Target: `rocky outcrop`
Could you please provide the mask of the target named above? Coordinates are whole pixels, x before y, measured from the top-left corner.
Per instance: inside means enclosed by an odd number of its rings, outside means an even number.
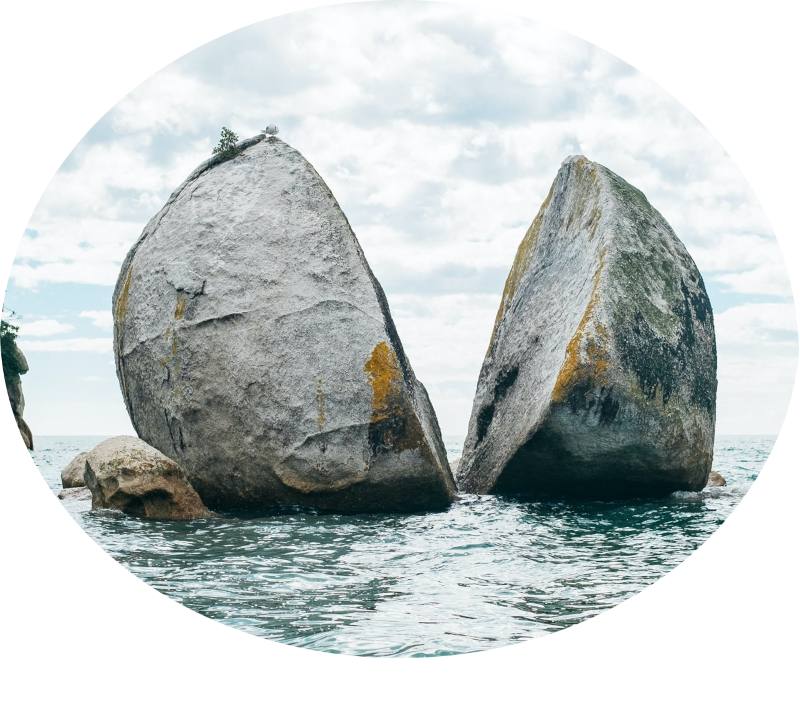
[[[18,346],[13,345],[13,353],[12,360],[16,373],[6,377],[6,387],[13,414],[25,445],[28,450],[33,450],[33,437],[30,429],[23,417],[25,403],[20,376],[27,373],[29,368],[26,358]]]
[[[130,515],[150,519],[165,519],[182,520],[215,517],[214,513],[208,510],[187,480],[184,472],[178,464],[138,438],[126,436],[121,436],[106,440],[93,449],[86,458],[85,483],[91,492],[93,509],[116,509]]]
[[[727,482],[721,474],[717,472],[712,470],[709,474],[708,478],[707,487],[719,487],[726,486]]]
[[[146,227],[123,264],[113,299],[116,368],[130,417],[138,435],[181,465],[205,503],[216,509],[259,508],[282,502],[344,512],[421,510],[446,507],[455,497],[455,488],[436,419],[426,391],[416,379],[398,337],[383,290],[371,272],[352,229],[324,181],[297,151],[274,137],[260,136],[242,143],[228,162],[213,158],[195,170]]]
[[[667,223],[638,190],[607,169],[582,157],[570,157],[563,163],[542,208],[523,239],[510,272],[480,375],[457,481],[465,492],[606,497],[666,494],[678,490],[700,490],[705,486],[712,462],[716,398],[716,350],[711,305],[695,263]]]
[[[62,487],[66,489],[82,487],[86,486],[84,480],[84,476],[88,452],[81,452],[62,470],[61,475]]]

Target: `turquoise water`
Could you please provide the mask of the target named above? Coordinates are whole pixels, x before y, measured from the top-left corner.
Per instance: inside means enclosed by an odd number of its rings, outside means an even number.
[[[772,448],[774,437],[718,437],[714,465],[729,485],[698,493],[678,492],[666,498],[601,502],[591,501],[521,502],[500,497],[467,495],[445,512],[429,514],[357,516],[319,515],[310,510],[286,509],[253,519],[225,519],[189,522],[148,522],[113,512],[90,512],[88,502],[62,502],[73,517],[96,542],[139,578],[180,603],[208,617],[260,637],[321,651],[373,656],[429,656],[455,654],[503,646],[563,629],[608,609],[643,589],[680,563],[715,531],[748,491]],[[60,491],[60,471],[78,452],[93,448],[103,437],[38,437],[34,460],[54,493]],[[460,455],[461,438],[445,438],[452,459]]]

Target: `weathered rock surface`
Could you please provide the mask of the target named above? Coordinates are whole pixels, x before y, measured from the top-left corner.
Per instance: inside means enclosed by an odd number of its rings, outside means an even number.
[[[28,372],[29,368],[26,358],[18,346],[14,346],[15,354],[15,362],[18,367],[19,374],[6,381],[6,386],[11,407],[19,430],[26,447],[29,450],[33,450],[33,437],[30,429],[23,417],[25,402],[21,381],[19,376]]]
[[[546,200],[522,241],[509,275],[476,392],[469,429],[456,481],[467,492],[605,497],[666,494],[678,490],[700,490],[705,486],[712,462],[716,398],[716,350],[712,312],[703,281],[687,250],[641,192],[607,169],[582,157],[570,157],[563,163]]]
[[[92,501],[92,495],[91,491],[88,487],[82,486],[80,487],[63,488],[58,495],[59,500],[70,501]]]
[[[85,486],[84,476],[88,452],[82,452],[75,457],[61,472],[61,477],[62,485],[65,489],[81,487]]]
[[[93,509],[116,509],[130,515],[150,519],[169,519],[180,520],[205,518],[217,516],[205,507],[197,493],[189,483],[183,470],[178,464],[138,438],[126,436],[120,436],[103,441],[89,453],[86,459],[85,482],[91,492]]]
[[[349,223],[323,180],[300,154],[280,140],[261,136],[242,143],[237,157],[223,163],[214,158],[197,168],[150,222],[124,262],[113,298],[117,373],[132,422],[141,437],[183,466],[204,502],[215,509],[262,507],[278,503],[302,504],[337,511],[409,511],[446,507],[456,496],[438,424],[424,387],[417,381],[400,343],[382,288],[372,274]]]
[[[713,470],[712,470],[708,477],[707,487],[719,487],[726,486],[727,482],[721,474]]]

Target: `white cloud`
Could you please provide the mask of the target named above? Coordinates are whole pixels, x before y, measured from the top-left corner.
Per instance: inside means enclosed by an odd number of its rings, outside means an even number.
[[[717,434],[779,434],[792,392],[797,372],[797,352],[796,344],[783,349],[759,345],[751,351],[726,351],[720,354],[718,373],[719,384],[717,398]]]
[[[75,338],[37,341],[23,340],[19,340],[18,344],[24,352],[85,352],[108,353],[112,352],[113,348],[112,339],[110,338]]]
[[[764,263],[751,270],[735,273],[728,273],[716,276],[714,279],[728,286],[732,292],[744,294],[757,294],[788,297],[792,297],[792,290],[784,264],[777,265],[773,263]]]
[[[197,49],[150,79],[121,101],[77,148],[50,184],[31,219],[11,273],[16,288],[33,290],[45,283],[76,291],[75,284],[113,287],[124,256],[149,220],[196,165],[208,157],[223,123],[245,138],[270,121],[282,127],[280,136],[306,156],[330,186],[354,228],[375,273],[387,289],[394,318],[415,371],[428,388],[446,432],[463,432],[499,298],[502,280],[564,157],[579,152],[605,165],[642,190],[683,239],[709,284],[721,284],[731,300],[743,302],[755,295],[791,296],[785,265],[764,212],[736,166],[708,131],[685,109],[651,81],[604,51],[551,28],[504,15],[446,4],[365,3],[324,8],[255,25]],[[738,305],[717,315],[722,409],[730,414],[737,389],[753,397],[752,405],[779,405],[782,388],[773,383],[777,350],[783,357],[780,382],[787,380],[795,329],[793,307],[779,302]],[[112,352],[110,338],[77,338],[20,342],[25,350]],[[87,310],[79,314],[98,328],[111,328],[110,312]]]
[[[96,327],[107,329],[111,329],[113,326],[113,316],[111,311],[105,311],[90,310],[86,311],[81,311],[78,317],[90,319],[92,324]]]
[[[20,339],[31,337],[45,337],[69,332],[73,330],[74,326],[51,319],[41,319],[27,323],[23,321],[20,325],[20,332],[19,330]]]
[[[788,344],[795,347],[797,340],[797,327],[795,307],[793,303],[762,303],[735,306],[715,316],[715,329],[718,345],[722,346],[745,345],[760,346],[768,344]]]
[[[715,316],[715,326],[719,351],[718,371],[717,430],[723,434],[777,434],[782,423],[796,377],[798,344],[795,306],[790,303],[762,303],[735,306]]]

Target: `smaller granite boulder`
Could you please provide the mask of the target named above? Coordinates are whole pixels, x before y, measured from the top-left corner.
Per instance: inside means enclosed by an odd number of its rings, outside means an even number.
[[[85,487],[84,475],[86,464],[86,459],[89,452],[80,452],[64,469],[61,473],[62,488],[67,489],[81,487]]]
[[[709,475],[706,487],[719,487],[726,486],[727,483],[723,476],[717,472],[712,470]]]
[[[76,501],[91,501],[92,495],[88,487],[82,486],[77,487],[65,488],[59,492],[58,497],[60,500],[73,502]]]
[[[194,489],[189,483],[183,470],[178,464],[137,437],[121,436],[105,440],[87,454],[84,477],[86,485],[92,492],[92,509],[116,509],[130,515],[150,519],[164,519],[183,520],[214,517],[218,516],[207,509]]]

